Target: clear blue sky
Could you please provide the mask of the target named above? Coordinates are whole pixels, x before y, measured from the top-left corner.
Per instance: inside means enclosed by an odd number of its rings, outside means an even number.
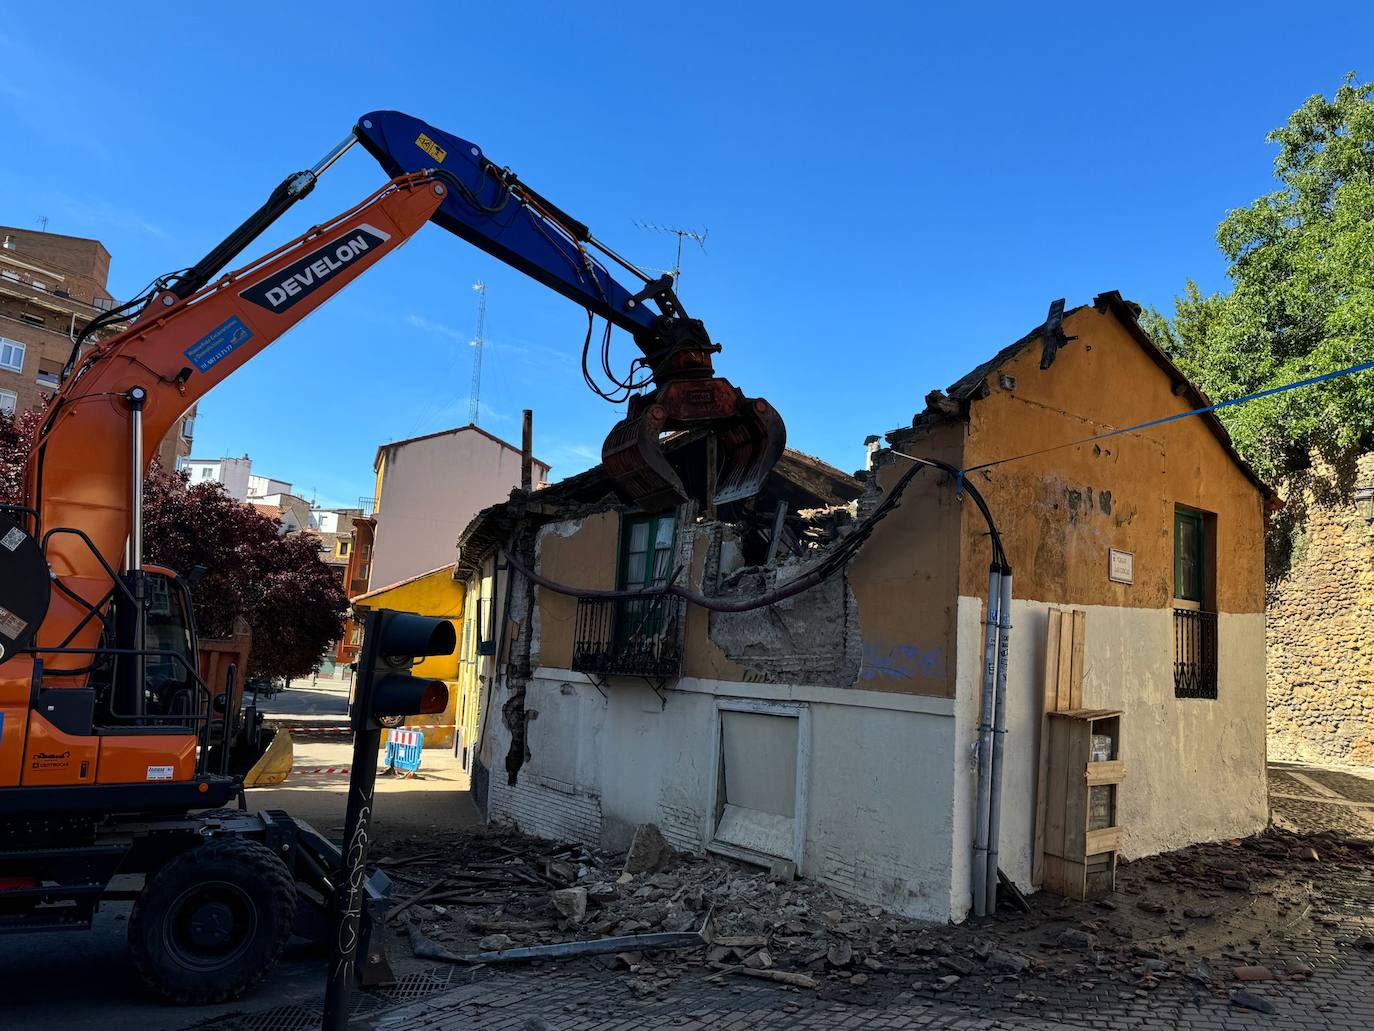
[[[862,465],[864,436],[907,424],[925,397],[1040,321],[1053,297],[1081,304],[1106,288],[1164,307],[1190,274],[1211,290],[1226,285],[1212,232],[1226,211],[1270,189],[1273,150],[1263,138],[1311,93],[1332,91],[1349,69],[1373,75],[1374,4],[1335,3],[1304,11],[1289,4],[1003,5],[745,3],[680,5],[529,3],[482,8],[456,4],[140,4],[11,5],[0,27],[0,222],[100,238],[113,255],[111,291],[126,298],[156,274],[192,263],[258,204],[287,173],[309,165],[370,109],[396,107],[474,141],[637,262],[670,266],[674,240],[636,227],[636,220],[710,229],[706,250],[685,252],[682,300],[725,347],[717,367],[748,393],[767,396],[787,420],[790,444],[850,470]],[[482,425],[518,441],[520,408],[535,409],[536,453],[564,477],[592,464],[617,411],[584,390],[576,364],[586,320],[579,309],[439,229],[430,228],[206,398],[196,432],[197,455],[251,454],[256,469],[338,505],[371,493],[371,463],[378,443],[467,422],[476,280],[489,283]],[[355,202],[383,180],[379,167],[357,148],[252,253],[258,253]]]

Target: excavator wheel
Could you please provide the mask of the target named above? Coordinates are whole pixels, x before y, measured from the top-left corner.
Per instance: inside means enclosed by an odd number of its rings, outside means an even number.
[[[169,1002],[186,1005],[203,1005],[235,999],[274,969],[294,927],[297,898],[292,876],[280,859],[265,845],[243,838],[223,836],[175,856],[150,877],[135,904],[129,922],[129,943],[136,968],[148,988]]]

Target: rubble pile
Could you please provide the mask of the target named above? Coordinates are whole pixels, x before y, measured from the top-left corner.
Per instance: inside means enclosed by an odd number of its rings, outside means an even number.
[[[642,996],[661,994],[682,978],[758,977],[819,997],[873,1004],[903,991],[1001,1005],[1012,1010],[1040,1010],[1069,992],[1095,999],[1166,992],[1229,995],[1234,1005],[1263,1011],[1286,981],[1309,977],[1313,967],[1287,954],[1330,915],[1353,879],[1369,881],[1371,844],[1330,833],[1302,836],[1274,829],[1243,841],[1204,845],[1119,866],[1115,894],[1081,903],[1038,892],[1029,898],[1029,908],[955,926],[924,924],[845,899],[816,882],[796,879],[793,864],[779,862],[770,871],[724,859],[675,853],[653,825],[642,826],[628,855],[613,855],[579,845],[530,839],[509,831],[461,835],[441,849],[432,840],[398,843],[378,862],[397,881],[392,918],[415,927],[417,941],[438,944],[454,958],[539,946],[701,930],[704,935],[666,949],[618,951],[578,960],[628,974],[630,990]]]

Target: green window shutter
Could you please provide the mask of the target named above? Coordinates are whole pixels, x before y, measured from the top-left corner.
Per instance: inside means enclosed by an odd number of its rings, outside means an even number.
[[[1180,508],[1175,511],[1174,538],[1174,595],[1176,599],[1193,601],[1201,603],[1204,599],[1205,542],[1203,516],[1190,510]]]

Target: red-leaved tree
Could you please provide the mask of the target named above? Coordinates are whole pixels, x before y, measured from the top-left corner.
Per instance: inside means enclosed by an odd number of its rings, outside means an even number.
[[[0,412],[0,504],[21,504],[23,471],[30,445],[42,416],[41,409],[33,409],[17,417]]]
[[[207,572],[193,591],[196,624],[203,637],[228,636],[237,616],[242,616],[253,630],[250,675],[304,677],[316,668],[327,646],[341,635],[348,600],[336,574],[320,558],[318,539],[308,534],[281,535],[279,522],[230,497],[217,482],[188,485],[184,474],[164,472],[155,462],[145,481],[144,528],[146,560],[186,575],[200,565]],[[0,501],[18,502],[22,486],[22,469],[38,414],[31,412],[17,419],[0,414]]]

